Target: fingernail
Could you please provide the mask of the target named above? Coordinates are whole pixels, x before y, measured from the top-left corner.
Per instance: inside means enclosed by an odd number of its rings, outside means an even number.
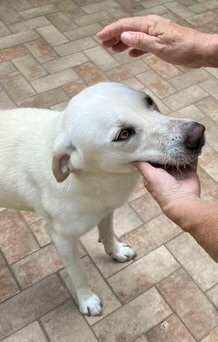
[[[131,42],[132,38],[132,33],[128,32],[125,32],[121,34],[121,39],[124,43],[128,43],[127,44]]]

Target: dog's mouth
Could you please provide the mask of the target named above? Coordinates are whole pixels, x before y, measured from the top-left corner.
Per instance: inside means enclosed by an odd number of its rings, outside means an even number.
[[[198,159],[198,157],[190,162],[183,163],[175,162],[176,163],[170,162],[163,162],[165,163],[157,162],[150,162],[148,161],[149,164],[156,168],[160,168],[165,170],[169,172],[175,171],[180,172],[182,172],[187,169],[196,168],[197,163]]]

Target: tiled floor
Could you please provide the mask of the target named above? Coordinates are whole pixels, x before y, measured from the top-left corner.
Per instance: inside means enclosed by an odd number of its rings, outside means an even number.
[[[73,291],[67,274],[43,226],[43,221],[34,214],[0,209],[0,340],[6,342],[92,342],[96,341],[107,342],[189,342],[194,341],[213,342],[218,341],[217,309],[218,305],[218,267],[196,243],[192,238],[166,219],[140,183],[129,203],[116,212],[115,223],[117,236],[135,247],[138,255],[135,260],[125,264],[116,263],[103,253],[103,246],[98,243],[95,229],[81,239],[81,256],[88,273],[92,287],[102,298],[104,305],[104,313],[102,317],[88,318],[80,314],[71,295]],[[218,201],[218,69],[189,70],[181,67],[171,66],[150,55],[146,55],[134,60],[125,53],[117,55],[101,49],[95,35],[106,24],[124,16],[155,13],[208,32],[218,32],[218,0],[212,0],[105,0],[0,0],[0,108],[13,108],[17,106],[51,107],[57,110],[63,109],[70,98],[87,86],[103,80],[121,81],[136,89],[146,90],[153,95],[164,114],[192,118],[204,123],[207,128],[207,143],[200,161],[199,171],[202,184],[202,196],[209,201]]]

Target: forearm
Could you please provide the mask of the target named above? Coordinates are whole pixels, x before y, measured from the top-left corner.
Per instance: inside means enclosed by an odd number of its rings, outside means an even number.
[[[175,203],[166,208],[165,213],[167,216],[185,231],[191,234],[194,238],[217,263],[218,261],[218,204],[211,204],[204,201],[198,198],[195,200],[182,203]]]
[[[214,68],[218,67],[218,34],[205,34],[203,44],[203,49],[202,54],[203,56],[202,65],[200,66],[205,67],[214,67]]]

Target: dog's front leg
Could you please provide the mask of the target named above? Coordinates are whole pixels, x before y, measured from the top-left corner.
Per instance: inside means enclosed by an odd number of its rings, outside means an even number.
[[[106,253],[112,256],[112,258],[120,262],[124,262],[129,260],[136,256],[136,254],[133,249],[124,243],[119,242],[116,238],[114,234],[113,227],[113,212],[105,217],[100,221],[98,225],[99,233],[99,241],[103,243]]]
[[[77,239],[72,239],[66,238],[56,232],[52,232],[51,235],[53,241],[61,257],[68,272],[74,287],[76,294],[79,306],[80,311],[84,314],[90,316],[101,315],[102,309],[102,305],[99,297],[92,292],[88,285],[88,283],[84,268],[81,262],[78,250],[77,243]]]

